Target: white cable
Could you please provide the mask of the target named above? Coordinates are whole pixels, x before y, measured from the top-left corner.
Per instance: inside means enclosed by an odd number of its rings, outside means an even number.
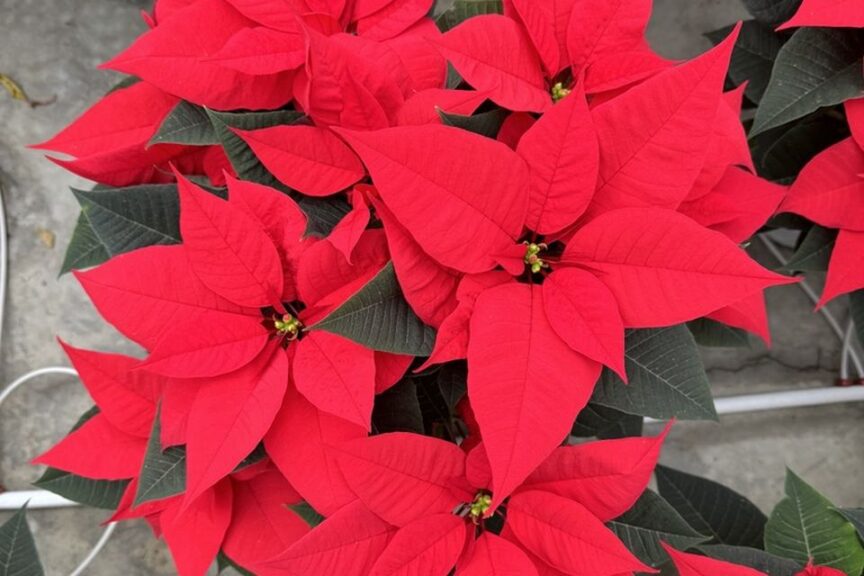
[[[0,350],[2,350],[2,338],[8,280],[8,251],[7,222],[2,184],[0,184]],[[19,509],[29,501],[32,508],[51,508],[71,506],[77,506],[77,504],[59,496],[43,490],[21,491],[0,493],[0,503],[5,499],[17,504],[22,498],[27,498],[13,509]],[[78,372],[71,368],[59,366],[43,368],[31,371],[18,378],[0,392],[0,407],[9,398],[12,393],[26,382],[44,375],[55,374],[69,375],[78,377]],[[116,528],[116,523],[111,523],[106,526],[100,538],[88,554],[76,568],[71,572],[69,576],[80,576],[100,553],[109,540]],[[0,504],[0,510],[5,509]]]
[[[116,523],[109,523],[106,527],[101,536],[90,552],[78,566],[71,572],[69,576],[80,576],[103,549],[113,534],[116,529],[117,525]]]
[[[0,510],[18,510],[26,504],[32,509],[71,507],[77,507],[78,504],[47,491],[40,490],[0,492]],[[19,377],[0,392],[0,407],[19,388],[24,384],[41,376],[59,374],[78,377],[77,371],[70,367],[56,366],[33,370]],[[111,523],[106,526],[100,538],[88,554],[69,576],[80,576],[98,555],[107,543],[116,528],[116,523]],[[5,267],[0,262],[0,270]],[[0,309],[4,308],[0,300]]]
[[[840,376],[841,380],[849,380],[849,359],[851,355],[852,347],[852,338],[854,331],[854,324],[850,319],[843,341],[843,345],[841,359]]]
[[[38,490],[25,490],[9,491],[0,493],[0,511],[10,511],[19,510],[27,504],[28,510],[48,509],[77,507],[79,504],[49,491],[36,489]]]
[[[843,357],[849,356],[854,364],[857,373],[859,377],[864,377],[864,366],[860,357],[851,345],[850,339],[850,346],[845,346],[846,338],[846,331],[841,326],[839,322],[830,310],[825,305],[818,310],[839,339],[844,342]],[[786,265],[788,261],[773,241],[764,234],[759,234],[759,238],[772,255],[782,266]],[[806,279],[798,283],[799,288],[803,291],[814,304],[820,303],[820,297],[806,281]]]

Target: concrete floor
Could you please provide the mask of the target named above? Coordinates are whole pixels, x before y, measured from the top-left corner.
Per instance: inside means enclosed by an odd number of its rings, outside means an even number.
[[[32,368],[66,362],[54,340],[57,334],[78,346],[129,352],[132,348],[100,321],[71,277],[56,278],[77,214],[77,206],[67,187],[88,185],[23,147],[50,137],[105,92],[117,79],[110,74],[96,71],[95,66],[126,46],[144,27],[137,14],[144,3],[127,0],[0,0],[0,71],[14,77],[36,101],[57,98],[53,104],[33,109],[0,91],[0,177],[9,214],[11,269],[9,296],[0,361],[0,382],[5,382]],[[674,431],[663,456],[663,463],[712,477],[748,495],[767,512],[781,496],[784,468],[787,464],[843,506],[864,506],[860,480],[864,473],[864,405],[808,409],[724,418],[720,424],[680,423]],[[759,346],[747,351],[712,351],[705,356],[718,395],[831,384],[839,361],[839,344],[796,287],[788,287],[771,294],[775,346],[769,351]],[[13,397],[0,414],[0,483],[11,489],[24,489],[40,473],[25,463],[60,437],[89,404],[81,388],[67,379],[55,378],[37,383]],[[649,36],[661,52],[670,57],[690,57],[709,47],[702,34],[747,16],[737,0],[655,0],[656,11]],[[31,521],[49,576],[68,574],[97,538],[104,513],[91,510],[32,511]],[[156,576],[175,573],[164,547],[140,524],[124,524],[88,572],[91,576]]]

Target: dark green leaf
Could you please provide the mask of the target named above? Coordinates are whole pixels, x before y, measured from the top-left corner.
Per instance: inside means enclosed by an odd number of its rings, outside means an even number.
[[[376,396],[372,419],[373,426],[377,433],[400,432],[413,432],[419,434],[424,434],[424,422],[417,394],[417,384],[410,378],[405,378],[387,391]]]
[[[465,362],[457,361],[442,365],[437,375],[437,384],[443,399],[452,415],[456,415],[456,408],[459,403],[467,392],[467,366]]]
[[[627,413],[661,419],[677,418],[687,420],[716,420],[716,414],[709,384],[695,341],[685,325],[664,328],[631,330],[626,333],[625,350],[625,366],[630,384],[625,384],[612,371],[605,369],[595,389],[591,402]]]
[[[219,574],[230,568],[242,576],[254,576],[254,573],[250,572],[239,565],[230,558],[222,551],[220,551],[217,556],[217,568]]]
[[[195,146],[200,146],[220,144],[220,140],[215,131],[206,110],[201,107],[181,100],[172,110],[162,123],[156,133],[150,140],[148,145],[172,143]]]
[[[444,32],[456,26],[469,18],[480,15],[489,14],[503,14],[503,4],[502,0],[455,0],[452,7],[439,15],[436,19],[436,23],[441,31]]]
[[[747,332],[739,328],[732,327],[717,321],[707,318],[702,318],[687,323],[687,326],[694,337],[697,344],[707,347],[723,347],[730,348],[750,346],[750,339]]]
[[[127,88],[140,82],[140,79],[134,76],[126,76],[109,89],[106,95],[122,89]]]
[[[34,482],[34,486],[57,494],[67,499],[83,505],[103,509],[116,509],[129,483],[128,480],[111,481],[107,480],[97,480],[86,478],[53,468],[48,468],[39,479]]]
[[[614,409],[595,404],[589,403],[579,414],[570,434],[577,437],[596,437],[600,439],[612,439],[637,436],[641,436],[643,428],[643,417],[618,411]]]
[[[830,501],[788,469],[785,487],[786,497],[775,507],[765,528],[765,550],[771,553],[804,564],[812,558],[817,565],[829,566],[850,574],[859,575],[864,569],[864,548],[858,538],[856,530],[844,517],[837,513]]]
[[[802,117],[821,108],[838,104],[864,93],[864,76],[862,72],[862,56],[864,52],[864,30],[831,28],[800,28],[782,48],[778,54],[768,87],[757,111],[751,132],[752,136]]]
[[[426,356],[431,353],[435,338],[435,330],[424,324],[415,314],[405,299],[400,288],[391,261],[379,273],[343,304],[311,328],[323,330],[343,336],[373,350],[418,356]]]
[[[26,506],[17,512],[5,523],[0,528],[0,576],[43,576],[44,573],[33,538],[27,523]]]
[[[775,33],[772,28],[755,20],[750,20],[744,22],[733,52],[728,72],[729,77],[735,86],[748,82],[745,94],[753,103],[758,103],[767,88],[775,60],[783,43],[781,36]],[[727,37],[734,27],[729,25],[719,30],[709,33],[708,36],[716,45]]]
[[[707,540],[707,537],[694,530],[662,497],[650,490],[646,490],[633,507],[620,517],[612,521],[608,525],[634,555],[647,564],[656,567],[667,561],[668,557],[660,544],[661,540],[680,550],[686,550]]]
[[[850,296],[850,310],[851,316],[854,322],[858,337],[860,343],[864,346],[864,289],[851,293]]]
[[[160,417],[156,415],[144,459],[134,502],[135,507],[149,501],[159,500],[172,496],[183,493],[186,486],[186,447],[172,447],[162,450]]]
[[[61,270],[61,275],[71,271],[95,266],[108,260],[111,256],[99,240],[88,220],[86,214],[82,211],[79,215],[72,237],[67,248]]]
[[[34,484],[35,486],[52,492],[78,503],[104,509],[115,509],[119,504],[121,498],[129,482],[128,480],[111,481],[103,480],[95,480],[74,475],[70,473],[52,468],[48,468]],[[93,417],[99,413],[98,406],[93,406],[82,414],[71,429],[70,433],[77,430]]]
[[[864,539],[864,508],[845,508],[836,510],[845,517],[856,529],[860,538]]]
[[[506,110],[501,109],[497,109],[468,116],[447,113],[439,109],[438,113],[444,125],[455,127],[479,134],[494,139],[497,135],[502,125],[508,114]]]
[[[825,228],[815,224],[804,236],[801,242],[792,256],[784,267],[785,271],[794,272],[822,272],[827,271],[830,257],[838,235],[838,230]]]
[[[803,0],[743,0],[748,11],[758,20],[772,27],[775,27],[791,18],[795,13]]]
[[[698,546],[699,550],[713,558],[736,564],[750,567],[763,572],[771,576],[795,576],[803,568],[793,561],[776,556],[759,549],[737,546],[719,545],[708,545]]]
[[[281,125],[295,124],[304,117],[298,111],[277,111],[242,113],[216,112],[208,109],[207,112],[211,119],[215,132],[239,178],[282,189],[285,189],[268,170],[263,166],[249,146],[238,136],[232,132],[231,128],[246,130],[256,130]]]
[[[333,196],[321,198],[302,196],[298,200],[298,204],[307,217],[307,224],[306,235],[320,237],[327,237],[332,230],[351,210],[350,204],[341,196]]]
[[[757,172],[763,177],[783,183],[791,183],[805,165],[816,155],[831,145],[836,143],[849,136],[849,131],[845,121],[822,113],[817,113],[801,121],[767,131],[751,139],[751,148]]]
[[[448,63],[446,85],[448,89],[456,89],[463,83],[463,79],[459,73],[452,64]]]
[[[236,466],[232,473],[236,473],[261,461],[267,456],[263,441],[255,447],[255,449]]]
[[[81,206],[93,233],[107,254],[111,257],[143,247],[164,244],[175,244],[180,242],[179,221],[179,202],[175,185],[144,185],[125,188],[105,189],[86,191],[72,189],[73,193]]]
[[[761,547],[767,518],[752,502],[728,488],[710,480],[658,465],[655,470],[659,492],[694,529],[711,537],[712,542],[736,546]]]
[[[455,442],[460,435],[456,427],[456,412],[448,407],[435,378],[417,378],[417,396],[423,418],[426,434],[438,437],[445,437]]]
[[[324,517],[320,514],[306,502],[302,502],[297,504],[289,505],[289,508],[304,520],[309,526],[314,527],[324,521]]]

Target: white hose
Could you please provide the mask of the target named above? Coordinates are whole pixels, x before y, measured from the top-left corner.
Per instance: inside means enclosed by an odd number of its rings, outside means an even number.
[[[28,504],[33,509],[77,506],[77,504],[50,492],[42,490],[0,492],[0,510],[17,510]],[[2,338],[8,276],[8,246],[6,212],[2,185],[0,185],[0,350],[2,350]],[[78,377],[78,372],[71,368],[61,366],[57,367],[47,367],[31,371],[18,378],[0,392],[0,407],[20,387],[25,383],[39,377],[52,374],[60,374]],[[116,528],[116,523],[106,525],[100,538],[88,554],[68,576],[81,576],[107,543]]]
[[[842,328],[839,322],[830,310],[825,305],[818,310],[839,339],[844,342],[843,353],[843,360],[848,355],[851,359],[854,365],[859,378],[864,377],[864,366],[858,354],[851,345],[851,339],[846,338],[847,331]],[[773,241],[766,234],[762,234],[758,236],[763,244],[782,267],[787,265],[788,261]],[[807,295],[814,305],[820,303],[820,297],[806,281],[807,280],[803,280],[797,284],[801,290]],[[848,378],[848,372],[845,377]]]

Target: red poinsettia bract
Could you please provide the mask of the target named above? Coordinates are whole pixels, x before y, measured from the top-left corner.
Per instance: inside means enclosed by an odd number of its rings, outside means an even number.
[[[302,501],[301,497],[267,459],[232,473],[200,493],[192,502],[187,504],[181,495],[132,506],[138,494],[138,477],[142,474],[147,444],[164,390],[171,386],[187,385],[139,370],[140,361],[130,357],[80,350],[64,344],[64,348],[99,410],[66,438],[34,461],[87,478],[102,480],[131,480],[112,520],[145,517],[158,535],[163,535],[171,550],[180,575],[203,575],[221,549],[236,562],[252,567],[275,556],[310,530],[308,525],[285,506]]]
[[[695,554],[687,553],[676,550],[663,542],[663,545],[679,572],[680,576],[767,576],[767,574],[758,570],[749,567],[741,566]],[[814,566],[812,559],[804,569],[795,576],[841,576],[845,573],[835,568],[821,566]]]
[[[373,351],[340,336],[307,328],[361,287],[387,262],[387,250],[381,231],[370,230],[361,236],[353,253],[353,265],[329,243],[303,238],[306,220],[292,200],[273,189],[231,179],[228,200],[224,200],[180,178],[182,245],[147,248],[123,255],[77,276],[103,316],[150,353],[139,369],[179,381],[165,390],[165,430],[186,429],[170,443],[187,445],[189,453],[187,498],[192,499],[225,476],[264,439],[281,410],[297,415],[298,408],[283,402],[291,386],[315,407],[305,410],[313,419],[317,409],[346,422],[338,426],[357,434],[369,429],[377,372],[394,381],[402,375],[387,369],[394,363],[408,369],[403,358]],[[273,459],[290,470],[289,456],[276,449]],[[194,388],[194,394],[177,394],[172,387]],[[182,423],[171,420],[175,413]]]
[[[498,574],[500,569],[527,575],[554,568],[564,574],[612,575],[651,570],[633,556],[604,524],[630,508],[644,489],[656,463],[663,437],[625,439],[558,448],[529,476],[499,509],[494,506],[491,490],[491,473],[482,443],[467,455],[458,447],[445,441],[412,434],[390,433],[334,446],[338,465],[358,501],[335,514],[259,571],[263,575],[336,573],[347,575],[445,575],[456,565],[458,574],[479,575]],[[496,520],[504,520],[504,531],[500,535],[487,529]]]
[[[780,212],[788,212],[804,216],[816,224],[839,231],[831,256],[826,283],[818,306],[822,306],[838,296],[864,288],[864,270],[860,264],[860,255],[864,249],[864,213],[859,206],[864,195],[864,106],[864,100],[853,100],[846,103],[852,136],[830,147],[811,160],[801,172],[780,207]]]

